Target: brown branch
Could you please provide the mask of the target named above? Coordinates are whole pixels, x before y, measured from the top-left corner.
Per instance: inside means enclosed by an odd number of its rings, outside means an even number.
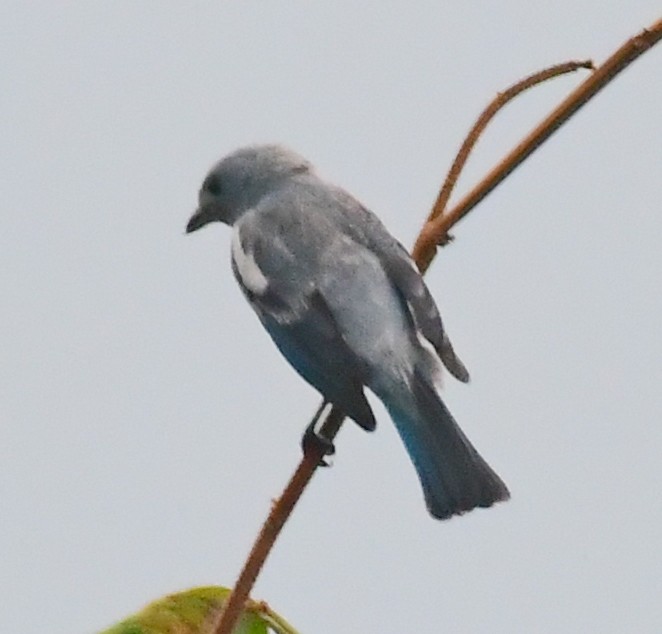
[[[662,19],[627,42],[620,48],[567,98],[470,191],[449,213],[430,219],[424,227],[414,248],[413,257],[421,271],[425,271],[435,256],[437,244],[447,235],[449,229],[480,202],[524,160],[580,108],[621,71],[662,38]],[[323,457],[322,450],[313,448],[307,451],[281,496],[274,504],[220,617],[216,619],[209,631],[210,634],[230,634],[239,615],[248,598],[254,582],[278,535]],[[326,438],[333,439],[340,428],[344,416],[335,408],[331,408],[320,431]],[[321,415],[323,406],[316,415]]]
[[[312,476],[321,458],[316,459],[312,454],[306,454],[302,459],[280,498],[273,504],[269,514],[256,540],[242,571],[217,623],[210,629],[210,633],[231,633],[234,625],[240,616],[244,605],[259,573],[275,542],[283,526]]]
[[[531,88],[550,79],[575,71],[581,68],[594,70],[594,66],[591,60],[584,61],[572,61],[556,65],[535,73],[519,81],[504,91],[499,93],[480,115],[462,144],[452,164],[428,218],[428,222],[443,215],[454,188],[472,150],[489,123],[500,110],[518,95]]]
[[[613,79],[619,73],[662,38],[662,18],[624,44],[583,82],[537,126],[476,185],[471,191],[458,202],[450,212],[429,220],[419,235],[413,250],[413,256],[421,271],[426,271],[435,256],[437,245],[444,242],[450,228],[454,225],[476,206],[564,123]]]
[[[239,617],[256,579],[282,528],[311,478],[324,457],[322,449],[319,445],[309,445],[303,457],[279,499],[275,501],[246,561],[234,588],[217,620],[209,630],[209,634],[230,634]],[[325,437],[334,438],[339,430],[344,417],[337,409],[331,408],[320,431]],[[321,417],[328,408],[324,402],[315,414],[314,421]]]

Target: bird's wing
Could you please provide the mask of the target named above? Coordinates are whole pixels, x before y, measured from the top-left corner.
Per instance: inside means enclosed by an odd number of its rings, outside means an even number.
[[[456,354],[446,333],[437,306],[415,264],[406,250],[386,229],[378,218],[347,193],[337,188],[333,193],[339,203],[333,209],[342,216],[345,229],[351,237],[371,250],[379,259],[385,271],[407,307],[416,330],[434,347],[445,366],[458,380],[466,383],[469,379],[469,372]]]
[[[234,229],[232,252],[233,270],[242,290],[280,351],[299,374],[336,406],[366,430],[375,429],[375,418],[364,394],[361,363],[345,342],[324,298],[315,285],[316,250],[313,244],[316,238],[303,227],[283,224],[283,214],[260,214],[259,220],[248,213]],[[297,235],[302,230],[308,235]]]
[[[397,244],[400,253],[389,250],[382,253],[380,258],[389,276],[408,305],[416,326],[424,338],[430,342],[437,352],[447,369],[459,380],[463,382],[468,382],[469,374],[465,366],[456,354],[443,325],[440,314],[427,286],[412,260],[402,246]]]

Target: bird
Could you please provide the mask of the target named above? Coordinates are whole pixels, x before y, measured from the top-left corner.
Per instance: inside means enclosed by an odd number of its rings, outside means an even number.
[[[459,381],[468,382],[468,371],[453,349],[432,296],[413,260],[377,217],[349,193],[321,177],[310,162],[292,150],[276,143],[241,147],[218,161],[204,178],[198,194],[198,206],[186,224],[187,235],[215,221],[231,226],[231,267],[240,288],[273,341],[289,364],[329,402],[367,431],[375,430],[376,420],[365,393],[366,387],[381,400],[395,425],[418,475],[427,509],[434,518],[445,519],[510,498],[508,488],[467,439],[440,396],[443,366]]]

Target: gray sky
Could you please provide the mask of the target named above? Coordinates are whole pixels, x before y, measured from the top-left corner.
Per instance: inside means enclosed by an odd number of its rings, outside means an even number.
[[[210,582],[231,585],[265,514],[299,460],[299,436],[320,398],[285,364],[242,298],[229,270],[229,231],[219,225],[187,238],[182,234],[205,171],[218,157],[246,142],[284,141],[376,211],[395,235],[410,247],[467,127],[490,98],[517,78],[552,63],[589,56],[600,62],[628,37],[660,17],[656,0],[528,2],[493,3],[351,2],[4,2],[0,27],[0,159],[3,220],[0,236],[0,347],[0,622],[5,632],[66,634],[96,632],[165,593]],[[349,424],[341,432],[335,466],[317,474],[273,553],[255,591],[304,632],[612,633],[662,631],[662,404],[662,255],[661,47],[634,64],[455,229],[456,242],[439,256],[428,277],[457,350],[473,374],[469,387],[448,380],[444,398],[463,428],[512,490],[511,502],[441,524],[428,517],[413,469],[381,405],[377,433],[369,435]],[[459,188],[465,190],[579,81],[576,76],[559,79],[518,100],[489,128]]]

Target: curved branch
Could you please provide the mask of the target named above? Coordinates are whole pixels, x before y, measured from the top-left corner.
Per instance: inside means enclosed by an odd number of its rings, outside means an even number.
[[[423,228],[414,248],[413,256],[421,272],[426,270],[436,254],[437,245],[447,234],[449,229],[480,202],[523,161],[548,138],[580,108],[621,71],[662,38],[662,19],[628,41],[575,90],[470,191],[449,213],[430,219]],[[209,629],[209,634],[230,634],[248,598],[253,585],[279,533],[323,457],[322,450],[314,448],[306,452],[280,498],[274,504],[251,551],[234,589],[227,601],[222,612]],[[326,438],[333,439],[339,430],[343,420],[343,413],[332,407],[320,431]]]
[[[517,96],[527,90],[550,79],[575,71],[581,68],[595,70],[592,60],[572,61],[556,65],[535,73],[519,81],[504,91],[499,93],[480,115],[462,144],[453,162],[429,216],[428,222],[442,215],[445,210],[453,190],[470,154],[484,130],[497,113],[509,102]]]
[[[623,70],[662,38],[662,18],[625,43],[583,82],[537,126],[477,184],[473,189],[458,202],[450,212],[430,220],[420,233],[413,250],[413,256],[421,271],[427,270],[436,253],[437,245],[444,242],[450,228],[476,206],[564,123]]]

